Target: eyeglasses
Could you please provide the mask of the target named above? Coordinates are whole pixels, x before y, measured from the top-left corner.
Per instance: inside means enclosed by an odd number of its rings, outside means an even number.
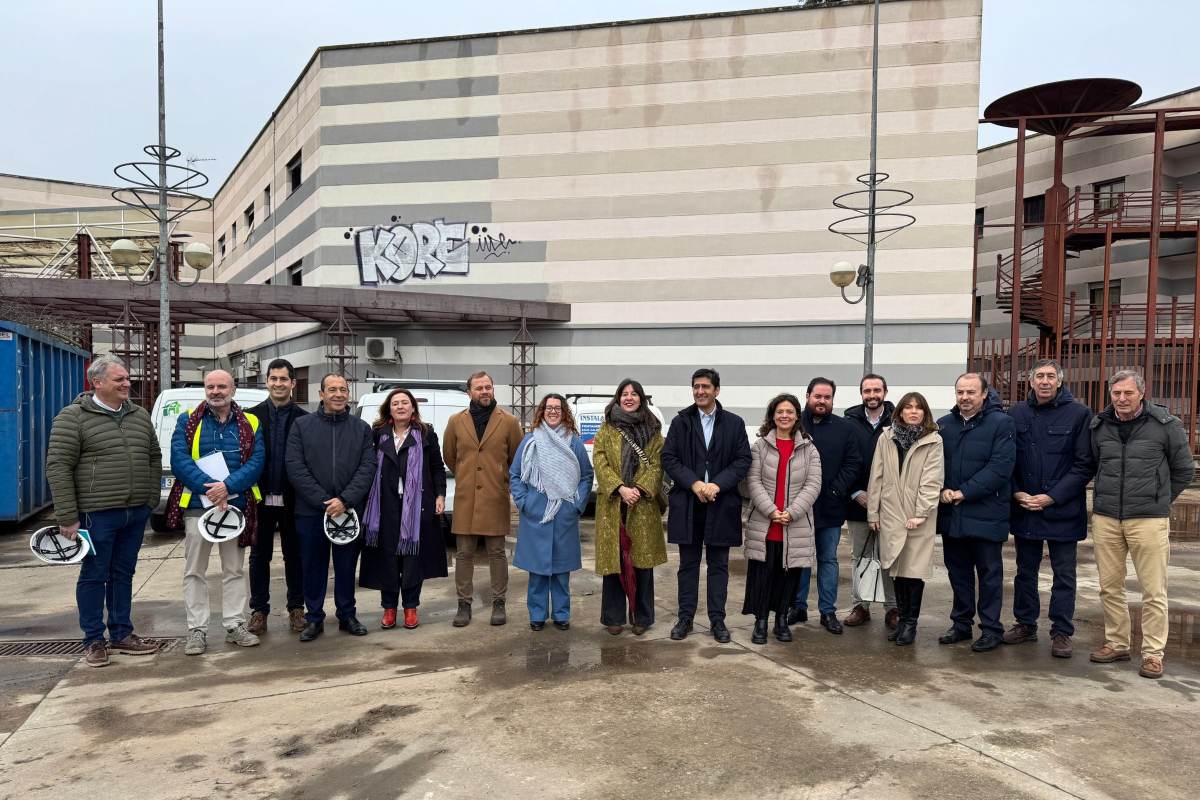
[[[544,415],[557,415],[562,413],[562,409],[559,407],[551,407],[547,406],[544,410]]]

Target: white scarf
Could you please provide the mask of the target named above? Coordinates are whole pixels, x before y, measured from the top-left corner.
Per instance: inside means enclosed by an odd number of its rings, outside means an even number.
[[[547,498],[545,511],[540,522],[545,523],[553,520],[563,500],[576,501],[581,472],[578,460],[571,446],[571,432],[564,426],[554,429],[542,423],[533,430],[531,439],[525,447],[522,457],[521,479]]]

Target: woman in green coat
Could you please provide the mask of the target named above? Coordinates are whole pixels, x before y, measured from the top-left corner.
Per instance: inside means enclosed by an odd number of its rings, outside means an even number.
[[[641,635],[654,622],[653,568],[667,561],[662,515],[658,500],[663,474],[660,459],[663,442],[661,423],[649,408],[644,388],[636,380],[624,379],[605,411],[605,421],[595,436],[593,447],[593,461],[597,482],[596,513],[596,572],[603,577],[601,622],[613,636],[621,633],[628,614],[634,635]]]

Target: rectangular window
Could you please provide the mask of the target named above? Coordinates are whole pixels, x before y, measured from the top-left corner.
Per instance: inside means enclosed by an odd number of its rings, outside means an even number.
[[[1125,190],[1125,177],[1116,179],[1093,183],[1093,199],[1095,212],[1099,213],[1117,208],[1121,197]]]
[[[289,284],[295,286],[299,286],[303,285],[303,262],[297,262],[288,268]]]
[[[975,211],[974,226],[975,224],[975,236],[978,240],[983,234],[984,230],[985,212],[985,208],[977,208]]]
[[[289,188],[289,194],[295,192],[300,186],[302,182],[302,152],[297,152],[287,163],[286,170]]]
[[[973,308],[973,315],[974,323],[977,327],[981,324],[982,308],[982,297],[977,295],[974,297]]]
[[[1024,208],[1024,221],[1026,225],[1033,224],[1042,224],[1045,220],[1045,195],[1038,195],[1036,196],[1024,198],[1023,206]]]
[[[272,213],[271,198],[271,186],[269,185],[263,189],[263,215],[264,219],[269,217]]]
[[[255,214],[255,209],[253,203],[244,210],[243,219],[247,237],[250,235],[254,228]]]
[[[293,400],[298,404],[303,405],[308,403],[309,375],[309,367],[296,367],[294,372],[296,383],[293,393]]]
[[[226,237],[223,235],[218,238],[217,243],[218,255],[219,259],[223,259],[226,254]]]
[[[235,249],[237,245],[237,221],[231,223],[230,237],[230,249]]]
[[[1092,282],[1088,283],[1089,301],[1092,308],[1099,310],[1103,308],[1104,286],[1102,281]],[[1120,305],[1121,297],[1121,280],[1110,280],[1109,285],[1109,309]]]

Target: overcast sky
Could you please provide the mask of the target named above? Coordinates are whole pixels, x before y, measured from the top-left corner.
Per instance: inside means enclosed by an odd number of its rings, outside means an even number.
[[[190,156],[215,159],[198,164],[217,187],[239,159],[318,45],[477,33],[763,7],[771,3],[740,0],[608,0],[602,3],[561,0],[510,0],[506,3],[454,0],[425,4],[388,0],[166,0],[168,142]],[[108,184],[115,164],[137,158],[143,145],[157,141],[155,0],[0,0],[0,69],[5,93],[0,112],[0,172]],[[1192,0],[984,0],[981,106],[1012,90],[1051,80],[1097,76],[1129,78],[1143,86],[1143,100],[1200,85],[1200,2]],[[985,125],[980,140],[983,146],[1011,138],[1010,132]]]

